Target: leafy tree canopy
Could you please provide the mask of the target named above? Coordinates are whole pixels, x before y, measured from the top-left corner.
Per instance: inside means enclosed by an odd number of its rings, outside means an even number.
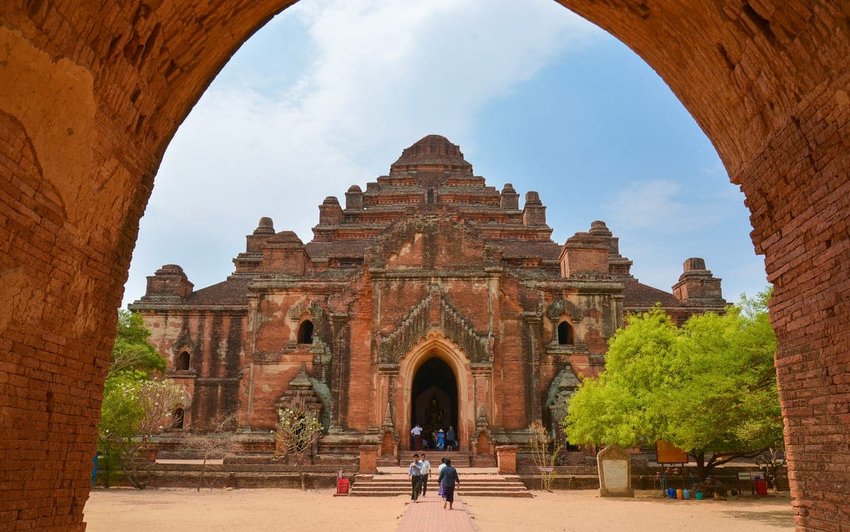
[[[134,469],[137,454],[149,444],[151,437],[170,425],[173,410],[185,402],[185,395],[181,387],[166,380],[156,378],[166,369],[166,361],[148,341],[150,333],[139,315],[119,310],[115,344],[113,348],[110,365],[104,386],[104,396],[101,408],[101,417],[98,429],[98,442],[106,472],[106,482],[115,469],[123,469],[132,483],[138,487],[143,487],[144,483]]]
[[[745,298],[722,315],[708,313],[692,317],[680,330],[660,308],[629,317],[627,327],[618,331],[610,343],[605,370],[598,379],[587,379],[571,399],[565,426],[569,442],[576,444],[613,444],[625,447],[650,446],[659,438],[687,450],[695,459],[703,479],[716,466],[738,456],[753,455],[782,441],[782,421],[773,362],[776,349],[776,338],[766,313],[770,290],[752,299]]]
[[[115,344],[113,348],[108,378],[124,371],[133,371],[140,372],[142,377],[149,378],[154,372],[164,372],[166,368],[166,361],[148,341],[151,333],[146,327],[140,315],[122,309],[119,314]]]

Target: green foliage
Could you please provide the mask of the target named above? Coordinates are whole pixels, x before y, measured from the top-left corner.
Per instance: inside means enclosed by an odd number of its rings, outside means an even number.
[[[782,440],[782,422],[773,360],[777,343],[766,309],[771,292],[767,291],[752,299],[745,298],[722,315],[708,313],[693,317],[679,330],[659,307],[629,318],[627,327],[618,331],[610,343],[605,370],[598,379],[587,379],[571,399],[565,424],[569,442],[576,444],[615,444],[625,447],[650,446],[660,438],[688,451],[702,465],[707,453],[711,454],[708,469],[734,455],[751,454],[776,445]]]
[[[112,353],[108,378],[120,372],[127,371],[135,371],[141,373],[140,377],[149,378],[156,372],[164,372],[166,368],[166,361],[148,341],[151,333],[146,327],[140,315],[123,310],[119,310],[119,315],[116,338]]]
[[[119,311],[116,341],[113,349],[111,362],[105,382],[98,436],[99,449],[103,454],[101,461],[108,486],[111,475],[120,468],[128,473],[128,466],[135,462],[139,451],[149,444],[150,437],[169,425],[172,410],[185,401],[183,389],[168,381],[154,379],[166,366],[166,361],[148,341],[150,334],[140,316],[126,311]]]

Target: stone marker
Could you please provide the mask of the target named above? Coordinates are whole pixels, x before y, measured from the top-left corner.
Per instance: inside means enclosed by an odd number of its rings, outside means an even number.
[[[634,492],[631,486],[631,465],[629,453],[621,448],[614,446],[609,446],[601,450],[597,455],[597,462],[599,478],[600,492],[600,496],[604,497],[609,496],[634,497]]]

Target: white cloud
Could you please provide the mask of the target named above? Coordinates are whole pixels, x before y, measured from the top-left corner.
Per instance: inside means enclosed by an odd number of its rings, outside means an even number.
[[[311,52],[304,68],[279,91],[268,91],[267,83],[249,76],[214,83],[177,133],[163,161],[141,231],[124,301],[136,300],[145,291],[143,278],[163,263],[180,262],[198,288],[223,279],[232,269],[229,259],[243,248],[243,236],[251,231],[259,216],[273,216],[277,230],[294,229],[306,242],[318,217],[318,205],[327,194],[342,197],[349,184],[363,184],[384,172],[405,147],[427,133],[442,133],[470,151],[475,151],[470,132],[479,112],[490,102],[509,93],[558,55],[592,40],[602,31],[549,0],[404,0],[319,0],[300,2],[279,17],[294,17],[309,40],[302,45]],[[278,18],[261,31],[281,31],[287,28]],[[287,69],[270,67],[276,77]],[[261,71],[261,65],[245,71]]]
[[[633,182],[620,189],[605,207],[608,219],[616,226],[630,232],[652,230],[666,235],[687,233],[713,225],[727,218],[729,214],[721,202],[722,196],[729,193],[725,190],[702,194],[692,190],[690,194],[684,194],[680,183],[667,180],[649,180],[644,182]]]

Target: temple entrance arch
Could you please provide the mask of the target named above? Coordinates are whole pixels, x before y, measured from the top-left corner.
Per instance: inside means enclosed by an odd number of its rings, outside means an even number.
[[[412,347],[399,362],[398,387],[395,397],[396,412],[400,413],[399,426],[401,435],[400,448],[411,449],[410,429],[418,422],[427,430],[426,424],[437,423],[441,413],[445,427],[454,426],[460,450],[468,450],[475,426],[475,412],[480,411],[490,412],[491,408],[486,398],[491,396],[483,390],[476,391],[471,364],[464,352],[437,330],[431,330],[426,337]],[[431,398],[436,399],[436,407],[432,407]]]
[[[419,424],[423,429],[422,440],[427,443],[427,447],[435,449],[436,441],[436,433],[441,429],[446,433],[450,427],[457,427],[457,414],[458,402],[457,383],[454,373],[449,365],[439,357],[434,356],[423,363],[415,373],[412,388],[410,417],[412,425]]]

